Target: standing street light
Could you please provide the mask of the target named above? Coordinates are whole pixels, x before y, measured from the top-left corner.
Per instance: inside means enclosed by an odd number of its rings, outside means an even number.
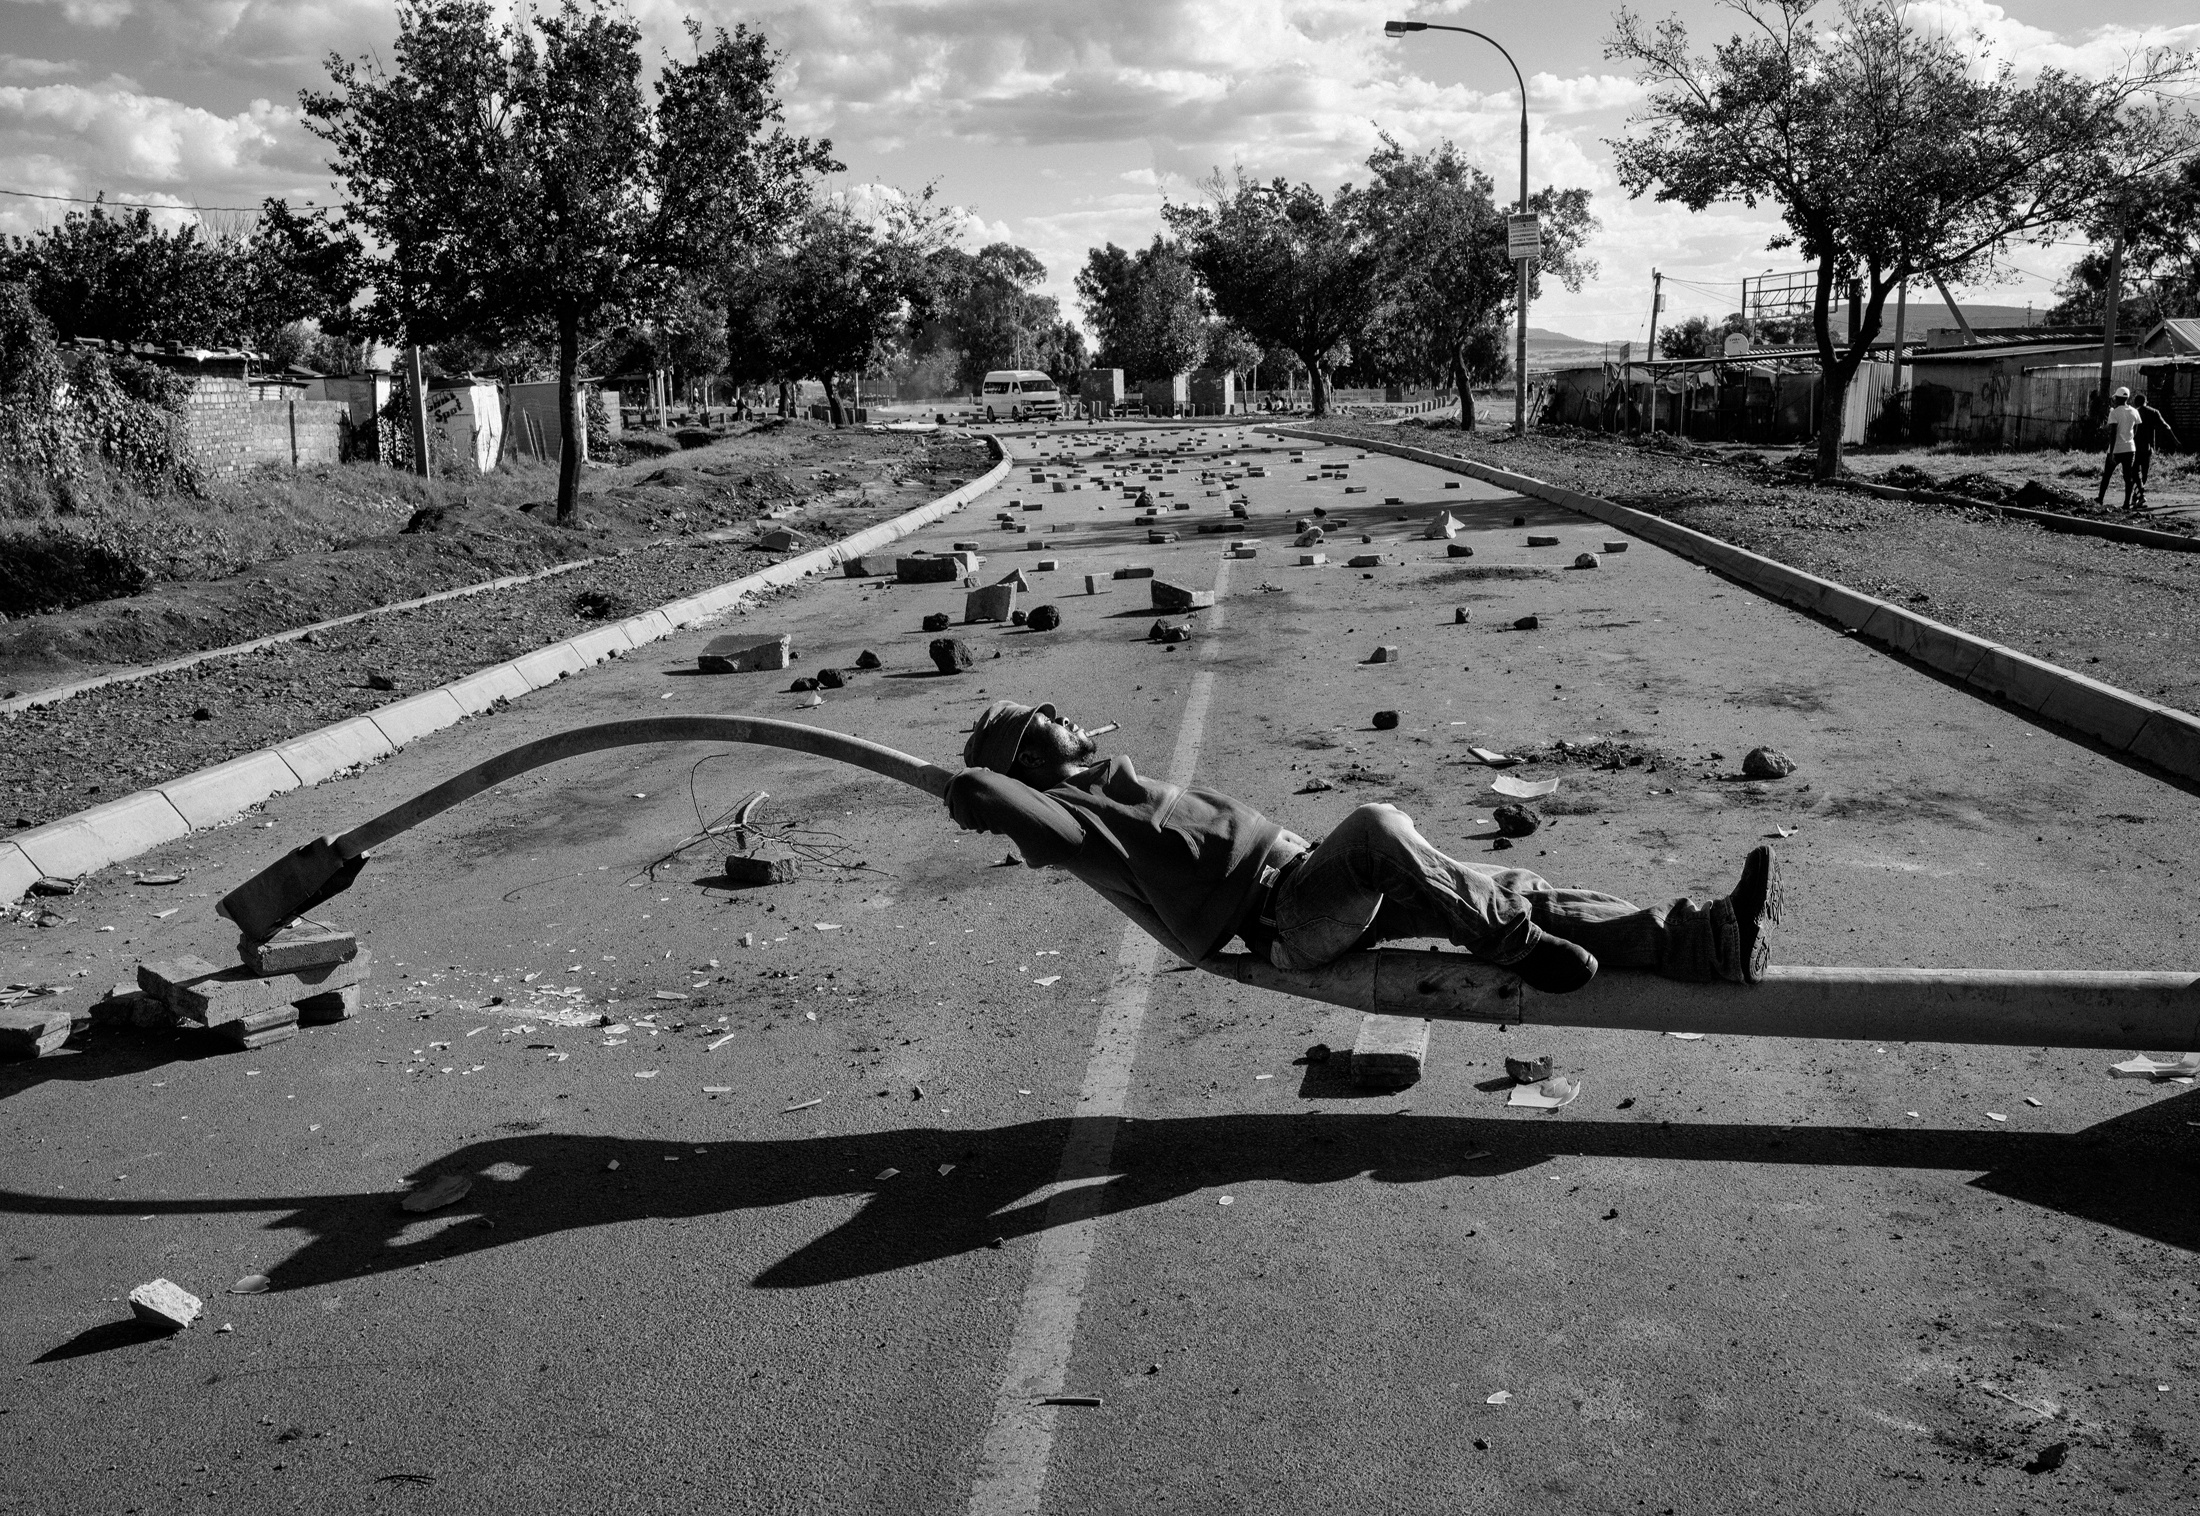
[[[1540,257],[1540,236],[1529,210],[1528,141],[1528,112],[1524,79],[1509,52],[1497,40],[1473,29],[1442,24],[1393,20],[1385,23],[1385,34],[1392,37],[1433,29],[1460,33],[1479,38],[1497,48],[1514,72],[1521,98],[1520,144],[1520,184],[1517,215],[1508,226],[1508,250],[1514,260],[1517,278],[1515,369],[1515,436],[1525,438],[1527,333],[1530,263]]]

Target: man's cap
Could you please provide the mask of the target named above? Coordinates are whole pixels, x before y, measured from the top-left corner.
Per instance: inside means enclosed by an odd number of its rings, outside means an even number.
[[[965,746],[963,759],[967,767],[981,767],[1005,775],[1010,774],[1026,733],[1034,717],[1042,713],[1051,718],[1058,714],[1052,704],[1029,706],[1007,700],[996,700],[979,715]]]
[[[2131,393],[2128,387],[2120,386],[2113,391],[2113,398],[2119,400],[2125,400],[2129,398]]]

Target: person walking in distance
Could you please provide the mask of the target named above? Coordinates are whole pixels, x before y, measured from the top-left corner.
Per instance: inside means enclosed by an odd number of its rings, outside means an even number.
[[[2124,509],[2132,509],[2138,488],[2136,433],[2142,420],[2139,411],[2131,406],[2129,387],[2118,386],[2113,393],[2113,403],[2104,420],[2110,440],[2097,497],[2097,505],[2105,507],[2110,480],[2121,470],[2124,487]]]
[[[1405,812],[1386,804],[1361,805],[1312,844],[1238,800],[1200,786],[1179,786],[1140,776],[1126,756],[1099,758],[1093,738],[1046,703],[1034,707],[1000,699],[980,714],[945,799],[958,825],[1011,838],[1029,866],[1066,868],[1188,963],[1204,960],[1235,938],[1280,969],[1301,974],[1388,939],[1443,938],[1544,992],[1563,993],[1582,988],[1602,964],[1691,981],[1758,982],[1769,963],[1769,925],[1779,919],[1782,889],[1776,858],[1766,846],[1752,849],[1729,896],[1643,908],[1608,894],[1554,886],[1526,869],[1487,868],[1451,858],[1424,839]]]
[[[2172,448],[2181,448],[2182,444],[2170,425],[2169,418],[2142,395],[2134,399],[2134,408],[2139,412],[2140,420],[2135,430],[2135,471],[2138,480],[2133,502],[2139,506],[2145,503],[2152,457],[2156,447],[2165,445]]]

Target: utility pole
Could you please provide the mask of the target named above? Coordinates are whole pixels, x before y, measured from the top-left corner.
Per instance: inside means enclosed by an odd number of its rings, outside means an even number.
[[[2098,404],[2095,410],[2096,419],[2105,417],[2113,384],[2118,313],[2121,297],[2121,263],[2124,240],[2123,220],[2120,215],[2111,248],[2104,291],[2103,324],[2103,340]]]
[[[1659,315],[1664,305],[1662,290],[1662,273],[1653,268],[1654,293],[1652,311],[1650,317],[1648,342],[1646,348],[1646,356],[1653,359],[1656,355],[1657,331]]]
[[[1907,279],[1906,275],[1897,285],[1897,307],[1894,331],[1893,370],[1893,390],[1899,393],[1903,387],[1903,379],[1906,333],[1906,307]]]

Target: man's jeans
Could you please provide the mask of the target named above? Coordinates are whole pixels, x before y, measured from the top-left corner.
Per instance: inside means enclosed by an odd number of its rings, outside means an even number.
[[[1539,931],[1585,947],[1606,968],[1641,968],[1689,979],[1718,979],[1711,909],[1686,899],[1647,910],[1601,892],[1557,888],[1525,869],[1488,869],[1454,860],[1426,841],[1403,812],[1383,803],[1356,808],[1283,882],[1273,903],[1276,937],[1269,956],[1279,969],[1304,972],[1379,941],[1431,937],[1445,939],[1500,967],[1516,962],[1533,948]]]

